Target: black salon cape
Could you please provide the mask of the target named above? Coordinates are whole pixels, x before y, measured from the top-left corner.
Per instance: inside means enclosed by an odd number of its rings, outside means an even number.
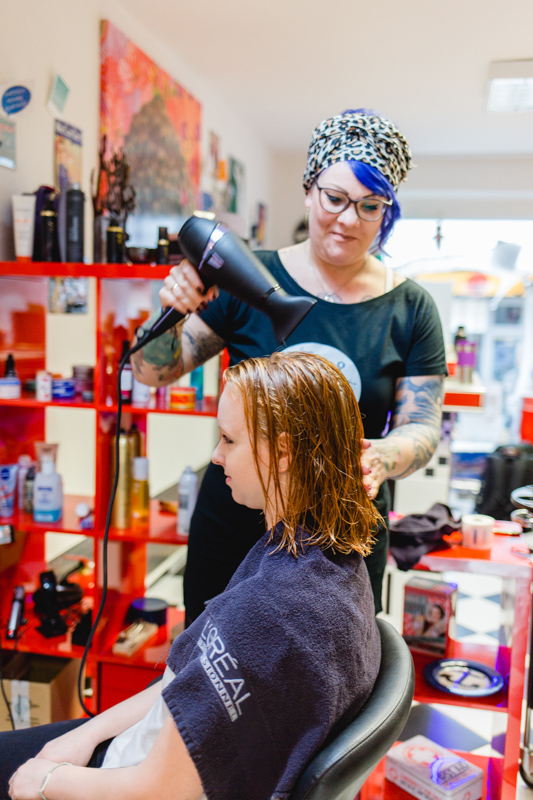
[[[380,639],[374,616],[374,605],[366,567],[360,555],[345,556],[322,552],[317,546],[306,547],[298,559],[284,551],[275,552],[268,533],[254,545],[234,575],[226,590],[208,603],[205,612],[173,643],[167,663],[176,676],[162,694],[198,771],[208,800],[275,800],[285,799],[305,766],[326,741],[344,728],[366,701],[375,682],[380,662]]]

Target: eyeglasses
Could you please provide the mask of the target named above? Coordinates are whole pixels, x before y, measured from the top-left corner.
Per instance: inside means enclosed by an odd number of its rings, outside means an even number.
[[[319,193],[319,199],[321,207],[328,213],[337,214],[342,213],[353,203],[357,216],[364,221],[379,221],[384,215],[388,207],[393,203],[392,199],[385,200],[372,197],[367,197],[357,200],[351,199],[346,193],[339,190],[322,187],[316,185]]]

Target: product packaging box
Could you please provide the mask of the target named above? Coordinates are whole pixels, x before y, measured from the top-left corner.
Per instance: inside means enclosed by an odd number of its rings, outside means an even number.
[[[32,727],[53,722],[81,717],[83,713],[77,694],[78,673],[80,664],[79,660],[21,653],[17,653],[9,658],[4,650],[4,686],[7,698],[10,703],[16,729]],[[11,722],[4,702],[0,702],[0,731],[11,730]]]
[[[413,796],[425,800],[479,800],[482,796],[483,770],[421,735],[418,735],[394,746],[386,756],[386,778]]]
[[[405,584],[403,630],[403,637],[411,650],[442,657],[450,654],[450,644],[455,632],[455,616],[457,597],[457,584],[435,581],[426,578],[414,576]]]

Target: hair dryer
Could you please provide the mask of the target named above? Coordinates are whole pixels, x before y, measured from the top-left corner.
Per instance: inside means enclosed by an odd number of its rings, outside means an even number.
[[[270,318],[276,340],[282,343],[303,319],[317,301],[311,298],[286,295],[271,274],[240,238],[216,221],[194,216],[186,221],[179,232],[178,241],[182,253],[197,269],[206,289],[215,284],[232,295],[264,313]],[[175,325],[184,315],[173,308],[165,309],[149,330],[139,329],[137,333],[138,340],[130,352],[131,354]]]

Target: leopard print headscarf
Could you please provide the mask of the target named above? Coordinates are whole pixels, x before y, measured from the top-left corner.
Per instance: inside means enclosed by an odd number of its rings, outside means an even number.
[[[400,183],[404,180],[411,165],[411,154],[409,146],[405,138],[389,120],[378,116],[359,113],[349,113],[324,120],[314,131],[309,149],[307,165],[304,175],[303,186],[308,191],[321,171],[338,162],[349,160],[361,161],[375,168],[388,179],[397,192]]]

